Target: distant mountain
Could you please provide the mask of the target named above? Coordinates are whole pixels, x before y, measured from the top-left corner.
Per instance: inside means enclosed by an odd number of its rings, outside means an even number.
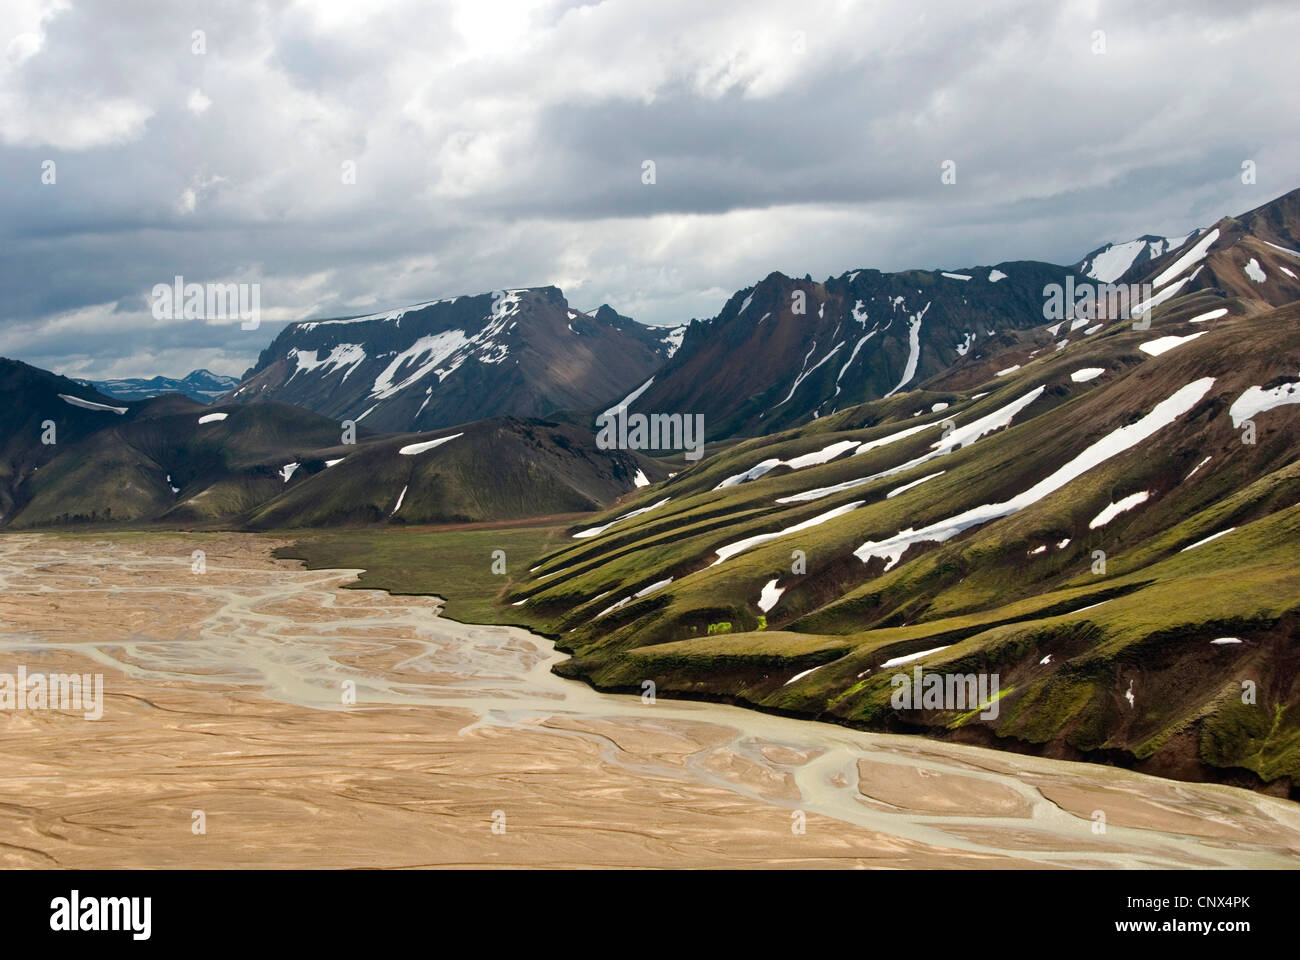
[[[998,336],[1041,327],[1044,317],[1044,285],[1086,279],[1067,267],[1027,260],[951,271],[918,270],[890,273],[867,269],[850,271],[821,283],[775,273],[732,296],[714,319],[694,322],[684,332],[679,350],[628,403],[630,413],[702,414],[709,439],[766,434],[867,401],[911,389]]]
[[[589,408],[613,395],[627,392],[656,370],[672,350],[669,330],[639,324],[604,305],[590,315],[571,308],[559,288],[543,287],[444,299],[366,317],[294,323],[283,329],[227,399],[236,402],[275,400],[295,404],[338,420],[350,419],[374,429],[393,431],[429,430],[493,416],[541,417],[560,410]]]
[[[177,393],[205,403],[210,402],[224,395],[239,384],[236,378],[215,374],[200,368],[179,379],[157,376],[149,379],[137,378],[98,381],[76,380],[104,394],[121,400],[142,400],[170,393]]]
[[[620,314],[607,304],[603,304],[590,314],[597,320],[609,324],[638,339],[652,344],[657,353],[661,353],[666,359],[671,358],[680,347],[687,324],[682,324],[675,326],[648,326]]]
[[[279,402],[206,406],[177,394],[120,404],[73,381],[14,361],[0,360],[0,521],[0,525],[23,528],[99,523],[219,524],[256,528],[338,524],[460,522],[509,519],[597,510],[667,474],[661,465],[634,452],[598,450],[592,430],[569,422],[505,417],[472,422],[437,434],[400,435],[363,433],[347,444],[336,420]]]
[[[409,524],[502,520],[591,511],[666,475],[666,469],[636,453],[598,450],[590,430],[574,424],[534,418],[496,417],[426,434],[379,438],[354,447],[338,447],[305,455],[294,484],[247,515],[246,524],[255,529],[370,523]]]

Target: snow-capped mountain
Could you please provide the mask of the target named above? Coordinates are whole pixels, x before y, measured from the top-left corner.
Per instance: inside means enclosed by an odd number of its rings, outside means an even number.
[[[443,299],[364,317],[292,323],[279,334],[228,399],[239,402],[272,399],[294,404],[337,419],[352,419],[371,429],[393,431],[428,430],[497,415],[538,416],[564,409],[584,409],[628,390],[654,372],[670,352],[666,329],[643,326],[604,305],[590,314],[573,309],[557,287],[541,287]]]
[[[1199,291],[1215,291],[1223,295],[1257,303],[1257,310],[1280,306],[1300,299],[1300,188],[1236,217],[1224,217],[1208,228],[1191,233],[1184,243],[1147,262],[1139,261],[1120,276],[1119,283],[1151,283],[1154,294],[1153,303],[1162,303],[1175,297]]]
[[[632,412],[704,414],[708,438],[769,433],[863,402],[907,391],[971,353],[981,353],[990,339],[1040,326],[1044,323],[1044,285],[1087,281],[1069,267],[1026,261],[948,271],[919,269],[891,274],[862,268],[819,282],[773,273],[760,282],[733,295],[714,319],[692,323],[685,331],[679,351],[628,406]]]
[[[1177,237],[1162,237],[1146,235],[1124,243],[1108,243],[1088,254],[1074,267],[1078,272],[1091,279],[1107,283],[1114,282],[1131,269],[1146,264],[1183,245],[1189,237],[1198,231]]]
[[[714,319],[690,324],[676,354],[654,377],[626,394],[630,412],[703,414],[708,438],[765,435],[863,402],[912,390],[954,365],[976,379],[989,374],[976,361],[1011,354],[1003,370],[1102,329],[1100,324],[1077,318],[1063,326],[1046,314],[1048,284],[1093,289],[1097,283],[1150,284],[1154,294],[1150,308],[1185,294],[1204,290],[1254,303],[1261,310],[1300,300],[1300,189],[1236,217],[1230,217],[1183,237],[1144,236],[1128,243],[1106,245],[1071,267],[1031,261],[950,270],[850,271],[821,283],[776,273],[732,296]]]
[[[131,378],[96,381],[80,379],[76,381],[109,396],[123,400],[141,400],[169,393],[177,393],[205,403],[210,402],[222,396],[238,385],[238,379],[213,373],[203,368],[192,372],[180,379],[158,376],[150,378]]]
[[[680,346],[687,324],[673,326],[647,326],[616,312],[608,304],[603,304],[590,314],[597,320],[608,324],[640,340],[650,343],[666,359],[670,359]]]
[[[555,670],[603,689],[630,690],[650,679],[662,695],[719,700],[889,732],[911,732],[1126,766],[1165,776],[1260,787],[1300,800],[1300,690],[1296,638],[1300,612],[1300,301],[1272,309],[1251,298],[1198,289],[1153,307],[1149,326],[1118,317],[1059,338],[1070,343],[1015,360],[989,352],[978,371],[965,359],[924,386],[726,447],[571,527],[503,598],[563,639],[572,656]],[[899,710],[896,676],[916,670],[931,675],[986,671],[1000,678],[998,709],[982,713],[939,700]],[[1152,269],[1205,277],[1213,265],[1232,280],[1242,271],[1235,258],[1269,242],[1253,234],[1197,260],[1195,240]]]

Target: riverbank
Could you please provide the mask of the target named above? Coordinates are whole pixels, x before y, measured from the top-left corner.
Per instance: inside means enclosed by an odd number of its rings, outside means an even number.
[[[1300,807],[1227,787],[1171,783],[1116,769],[1026,757],[916,738],[872,734],[718,705],[606,695],[551,672],[563,657],[543,638],[516,628],[460,624],[439,617],[437,600],[346,588],[357,570],[312,570],[269,555],[285,538],[233,534],[116,537],[9,535],[0,539],[0,666],[103,673],[104,718],[93,721],[63,710],[0,715],[5,776],[0,784],[0,862],[10,866],[422,867],[507,866],[701,867],[1300,866]],[[194,550],[203,550],[204,571],[194,572]]]

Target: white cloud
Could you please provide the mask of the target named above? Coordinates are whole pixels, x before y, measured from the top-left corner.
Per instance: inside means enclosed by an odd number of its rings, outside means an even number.
[[[196,115],[201,115],[209,108],[212,102],[200,89],[196,88],[190,93],[186,103],[187,108]]]

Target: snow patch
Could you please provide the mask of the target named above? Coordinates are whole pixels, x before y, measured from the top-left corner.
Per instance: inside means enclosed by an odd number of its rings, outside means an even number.
[[[680,348],[683,341],[686,326],[684,325],[673,329],[661,339],[661,343],[665,344],[666,348],[665,354],[666,358],[671,359]]]
[[[404,486],[390,515],[390,520],[400,510],[410,484]]]
[[[1123,498],[1119,501],[1113,502],[1106,507],[1089,522],[1089,529],[1097,529],[1104,526],[1121,513],[1131,509],[1149,500],[1149,491],[1142,491]]]
[[[401,308],[385,313],[380,313],[359,317],[307,322],[297,324],[296,328],[305,331],[309,331],[321,325],[330,325],[360,323],[372,321],[398,321],[408,312],[418,311],[438,304],[455,302],[451,299],[444,299],[425,302]]]
[[[715,551],[718,558],[711,566],[715,566],[744,551],[779,538],[817,526],[846,514],[862,505],[866,501],[853,501],[776,532],[756,535],[722,546]]]
[[[1089,277],[1105,283],[1111,283],[1129,269],[1146,245],[1145,241],[1135,240],[1127,243],[1112,245],[1097,254],[1085,273]]]
[[[1158,292],[1152,297],[1133,306],[1130,311],[1130,317],[1139,316],[1143,314],[1175,296],[1185,284],[1195,276],[1195,272],[1191,277],[1184,278]]]
[[[653,583],[639,591],[614,603],[597,614],[595,619],[598,619],[634,601],[663,588],[672,583],[673,577],[667,578]]]
[[[628,395],[620,402],[604,411],[603,416],[611,416],[621,409],[625,409],[643,393],[647,390],[654,380],[653,375],[644,383]]]
[[[853,362],[861,348],[877,331],[873,329],[874,330],[861,337],[855,345],[848,359],[841,368],[835,380],[837,385],[847,369]]]
[[[1138,347],[1141,351],[1152,356],[1159,356],[1172,349],[1204,335],[1205,330],[1197,333],[1184,336],[1167,336],[1143,343]]]
[[[456,434],[447,436],[428,441],[420,442],[404,446],[399,449],[399,454],[410,456],[417,455],[433,449],[449,441],[457,438],[463,435],[463,433]]]
[[[762,589],[757,605],[761,611],[765,614],[770,611],[777,602],[785,590],[777,586],[778,578],[774,578],[766,583]]]
[[[127,413],[128,408],[124,407],[116,407],[85,400],[74,396],[62,394],[57,395],[70,405],[89,410],[104,412],[112,412],[118,415],[123,415]]]
[[[895,488],[886,494],[886,499],[890,499],[903,493],[929,480],[939,476],[947,471],[938,471]]]
[[[574,534],[573,539],[583,539],[597,536],[616,524],[622,521],[648,512],[668,502],[672,498],[665,498],[649,506],[635,510],[620,516],[601,526],[585,529]]]
[[[1273,248],[1298,259],[1300,259],[1300,252],[1266,241],[1262,241]]]
[[[779,407],[789,400],[802,382],[817,369],[832,357],[843,345],[843,340],[834,346],[825,356],[811,367],[806,370],[801,370],[789,392],[776,406]],[[805,364],[808,359],[806,355]]]
[[[1300,403],[1300,381],[1290,383],[1285,383],[1267,391],[1256,385],[1249,387],[1228,409],[1235,430],[1245,421],[1251,419],[1256,415],[1283,405]]]
[[[1220,230],[1216,227],[1199,240],[1194,246],[1180,257],[1169,267],[1160,273],[1153,281],[1153,286],[1158,288],[1176,277],[1193,264],[1203,259],[1212,244],[1219,238]]]
[[[348,367],[342,378],[344,382],[357,366],[367,359],[363,346],[346,343],[334,346],[324,359],[316,359],[320,351],[314,350],[305,353],[295,348],[290,350],[286,357],[295,361],[296,366],[289,380],[301,373],[310,373],[320,368],[323,376],[336,368]],[[310,360],[306,354],[311,353]]]
[[[904,370],[902,378],[896,386],[884,396],[887,398],[900,390],[915,376],[920,356],[920,342],[919,337],[922,320],[931,303],[927,302],[926,306],[917,313],[909,318],[909,355]]]
[[[370,394],[372,398],[382,400],[393,396],[437,369],[440,364],[470,342],[463,330],[451,330],[418,338],[411,346],[397,354],[374,381]],[[393,382],[399,370],[409,363],[419,363],[415,370],[399,382]],[[451,370],[439,372],[440,380],[444,378]]]
[[[1234,531],[1237,527],[1233,527],[1213,534],[1198,541],[1180,550],[1180,552],[1186,552],[1196,548]]]
[[[942,646],[922,651],[916,653],[903,655],[898,657],[892,658],[880,664],[880,669],[890,668],[923,658],[929,655],[949,648],[952,644]]]
[[[859,445],[857,441],[847,440],[836,442],[821,449],[784,461],[778,458],[765,459],[748,470],[728,477],[712,489],[717,490],[754,480],[779,466],[785,465],[794,470],[826,463],[850,449]]]

